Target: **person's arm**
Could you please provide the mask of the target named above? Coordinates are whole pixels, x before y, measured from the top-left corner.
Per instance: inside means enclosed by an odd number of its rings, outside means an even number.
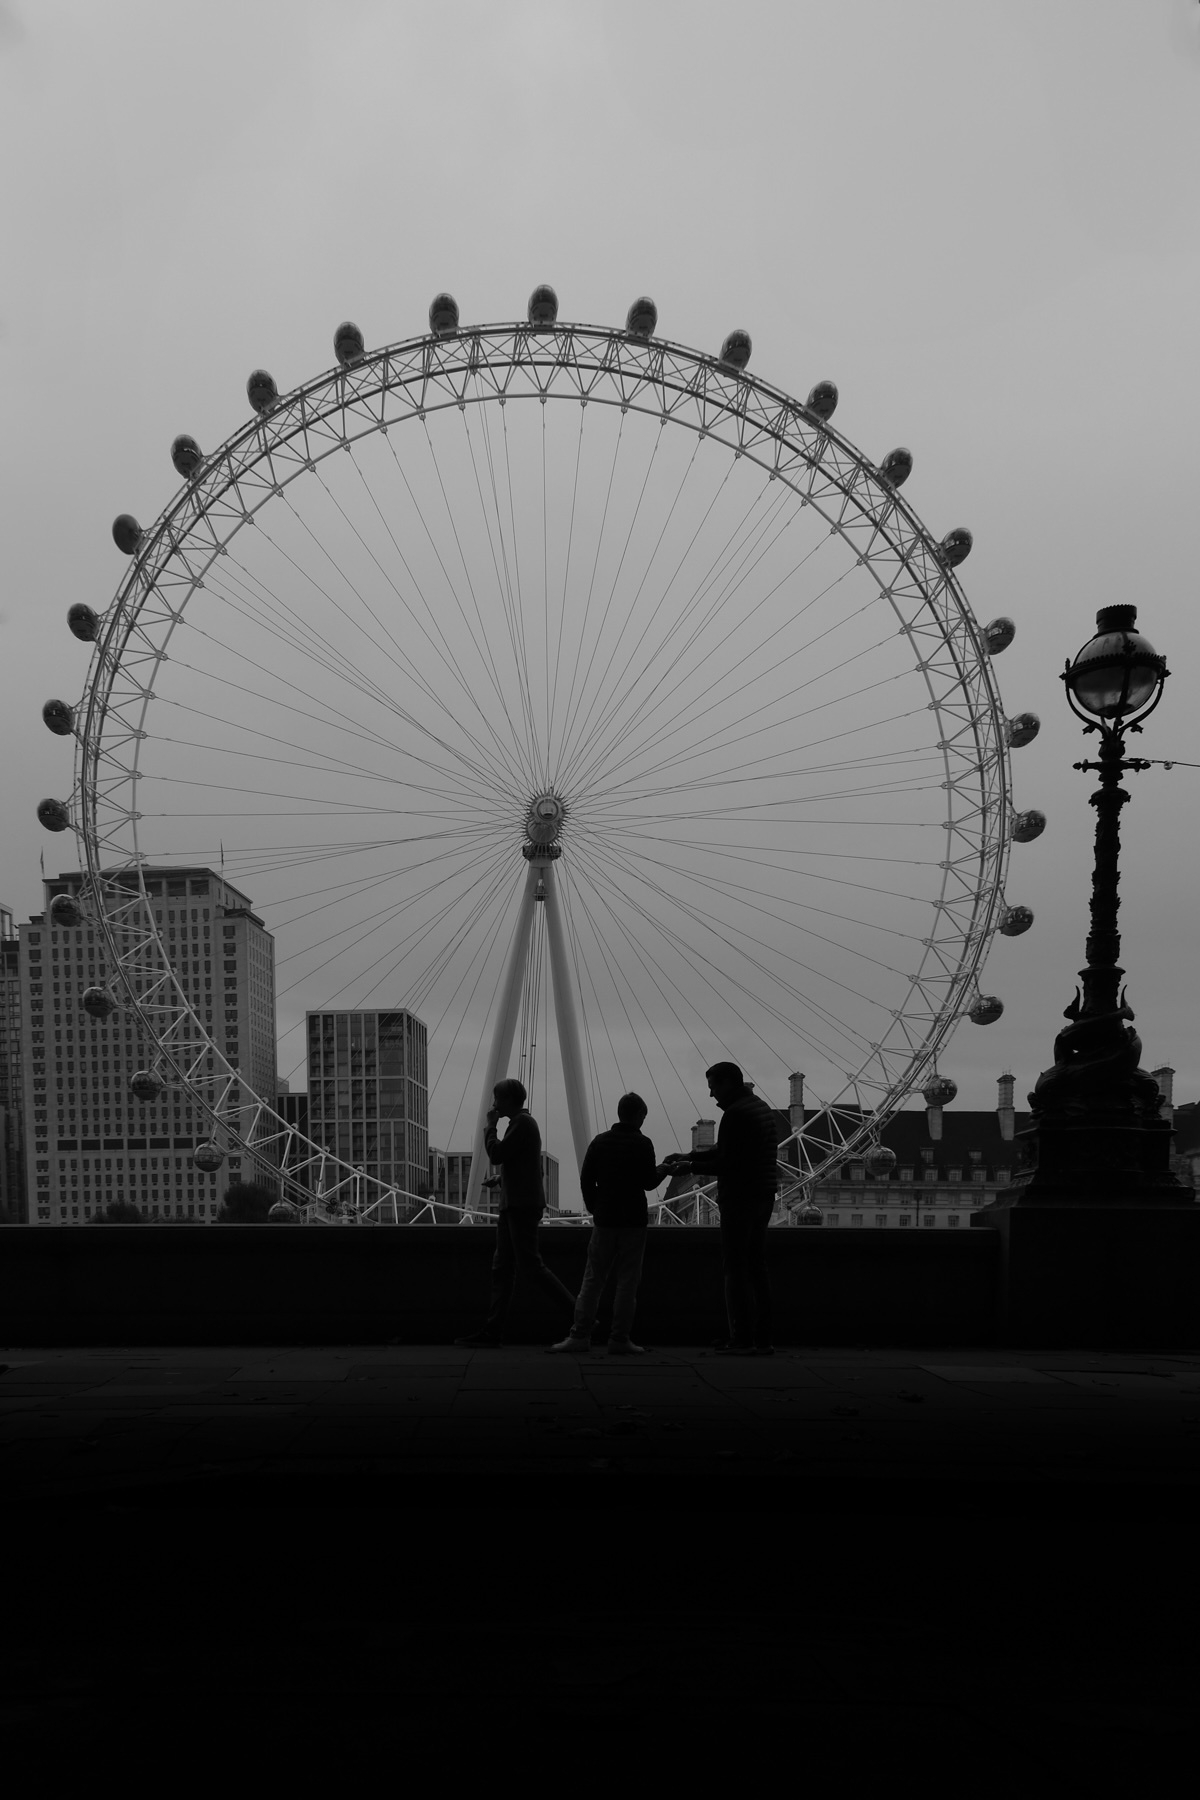
[[[586,1152],[580,1171],[581,1190],[585,1211],[594,1212],[593,1204],[598,1190],[597,1176],[599,1159],[596,1150],[597,1140],[593,1139]]]
[[[647,1191],[659,1186],[662,1181],[676,1172],[674,1168],[665,1164],[657,1164],[652,1142],[646,1140],[642,1158],[643,1165],[641,1184]]]
[[[501,1140],[497,1134],[495,1121],[489,1120],[485,1133],[485,1147],[491,1162],[500,1165],[519,1159],[522,1153],[522,1140],[527,1136],[525,1118],[516,1118],[511,1121],[506,1136]]]

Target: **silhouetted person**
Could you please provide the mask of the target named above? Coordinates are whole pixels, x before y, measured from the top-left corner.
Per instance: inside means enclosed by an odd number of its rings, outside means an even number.
[[[671,1172],[689,1169],[700,1177],[716,1175],[729,1337],[716,1348],[732,1354],[771,1354],[771,1298],[766,1266],[767,1231],[774,1206],[778,1182],[776,1114],[746,1083],[739,1066],[725,1061],[706,1070],[709,1093],[723,1113],[715,1146],[665,1160]]]
[[[616,1277],[612,1321],[608,1345],[609,1354],[642,1354],[644,1348],[632,1341],[631,1334],[648,1227],[647,1190],[657,1187],[670,1171],[656,1162],[653,1144],[640,1130],[649,1110],[641,1097],[630,1092],[618,1101],[616,1125],[593,1139],[585,1155],[580,1176],[584,1203],[593,1220],[586,1270],[575,1307],[573,1327],[567,1337],[551,1347],[554,1352],[581,1353],[589,1351],[598,1306],[610,1276]]]
[[[455,1342],[466,1347],[497,1347],[502,1341],[502,1330],[518,1275],[526,1275],[552,1302],[573,1313],[575,1297],[544,1263],[538,1247],[537,1230],[545,1208],[540,1130],[525,1106],[526,1090],[520,1082],[509,1078],[494,1087],[494,1105],[487,1115],[485,1146],[489,1161],[500,1166],[501,1193],[488,1315],[481,1330]],[[501,1116],[510,1120],[504,1139],[499,1138],[496,1127]]]

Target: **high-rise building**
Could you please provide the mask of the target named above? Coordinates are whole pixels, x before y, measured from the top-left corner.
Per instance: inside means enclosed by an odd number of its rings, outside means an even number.
[[[191,1152],[211,1134],[211,1120],[189,1090],[171,1081],[153,1101],[142,1101],[131,1092],[130,1079],[137,1070],[155,1070],[154,1048],[132,1009],[123,1006],[103,935],[97,927],[80,873],[68,873],[44,883],[45,912],[20,927],[24,1085],[29,1220],[41,1224],[83,1224],[115,1200],[132,1201],[147,1218],[213,1220],[226,1185],[263,1174],[235,1151],[215,1174],[196,1169]],[[276,1093],[273,940],[246,897],[209,868],[146,868],[146,891],[169,962],[197,1017],[240,1076],[229,1103],[261,1097],[271,1103]],[[105,1020],[91,1018],[81,1006],[86,989],[109,984],[119,1005]],[[80,898],[84,914],[76,926],[52,922],[50,904],[60,893]],[[118,885],[136,890],[136,876],[128,875]]]
[[[287,1083],[280,1080],[276,1101],[276,1111],[293,1137],[286,1137],[280,1147],[279,1164],[285,1174],[290,1173],[294,1184],[305,1190],[311,1189],[311,1152],[308,1146],[309,1135],[309,1106],[307,1093],[292,1093]]]
[[[0,905],[0,1224],[23,1223],[28,1218],[24,1148],[24,1104],[22,1070],[22,1012],[19,939],[15,934],[11,909]]]
[[[427,1030],[424,1022],[407,1010],[358,1010],[308,1012],[307,1024],[308,1108],[311,1140],[342,1163],[357,1168],[386,1185],[415,1195],[427,1185],[429,1172]],[[313,1186],[320,1174],[314,1169]]]

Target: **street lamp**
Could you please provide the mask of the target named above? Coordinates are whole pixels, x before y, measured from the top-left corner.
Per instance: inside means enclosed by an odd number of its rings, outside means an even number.
[[[1089,933],[1080,987],[1064,1015],[1070,1023],[1056,1037],[1054,1067],[1043,1072],[1029,1097],[1038,1162],[1030,1179],[1015,1189],[1010,1205],[1069,1205],[1188,1204],[1191,1197],[1170,1172],[1171,1125],[1160,1117],[1161,1097],[1155,1080],[1139,1067],[1142,1047],[1122,985],[1119,926],[1119,813],[1131,796],[1120,784],[1123,775],[1150,768],[1148,760],[1125,756],[1125,734],[1137,732],[1159,702],[1168,673],[1165,661],[1136,629],[1135,606],[1119,604],[1099,610],[1096,633],[1062,672],[1069,705],[1088,733],[1099,733],[1099,760],[1074,763],[1076,770],[1099,773],[1100,784],[1089,800],[1097,812]]]

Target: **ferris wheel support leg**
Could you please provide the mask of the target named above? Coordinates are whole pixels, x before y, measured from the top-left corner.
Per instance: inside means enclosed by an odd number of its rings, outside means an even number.
[[[568,1113],[577,1165],[580,1170],[591,1139],[588,1104],[574,990],[569,967],[566,940],[555,879],[553,862],[544,868],[544,899],[548,940],[550,952],[557,1032],[561,1055]]]
[[[469,1214],[478,1211],[486,1161],[485,1143],[486,1116],[493,1103],[493,1086],[507,1075],[520,1008],[537,893],[542,876],[542,867],[530,862],[509,954],[479,1108],[465,1204]]]

